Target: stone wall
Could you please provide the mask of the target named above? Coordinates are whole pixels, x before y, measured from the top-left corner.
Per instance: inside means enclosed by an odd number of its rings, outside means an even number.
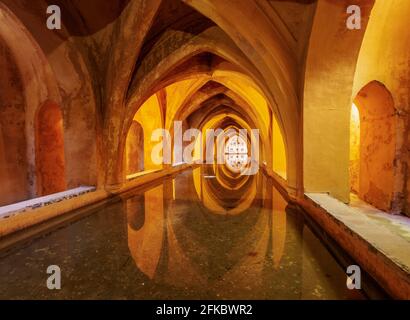
[[[23,94],[23,86],[17,66],[9,50],[0,39],[0,139],[0,206],[28,199],[29,198],[27,165],[26,156],[25,117],[25,102]]]

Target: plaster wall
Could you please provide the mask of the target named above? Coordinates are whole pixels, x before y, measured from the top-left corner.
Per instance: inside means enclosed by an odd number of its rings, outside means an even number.
[[[134,118],[134,120],[141,124],[143,128],[144,138],[144,170],[160,169],[162,166],[162,159],[155,158],[155,163],[152,157],[154,148],[158,145],[159,141],[152,141],[152,135],[156,129],[164,129],[162,122],[162,117],[160,107],[158,100],[157,95],[154,94],[144,103],[138,111]],[[160,162],[161,164],[155,164]]]
[[[377,81],[383,84],[392,96],[397,125],[395,132],[396,138],[395,161],[390,164],[395,172],[394,185],[394,201],[392,210],[410,215],[410,201],[409,190],[410,178],[408,172],[408,168],[410,164],[409,141],[410,136],[409,132],[410,124],[409,120],[410,84],[410,31],[408,27],[408,18],[410,14],[410,2],[405,0],[392,0],[390,1],[376,1],[363,42],[358,61],[354,84],[353,98],[368,84],[373,81]]]
[[[127,137],[126,154],[126,174],[130,175],[144,170],[144,134],[142,126],[138,122],[134,121],[131,126]]]
[[[305,71],[303,123],[304,175],[305,192],[326,192],[344,202],[349,202],[350,187],[349,180],[349,142],[351,98],[355,68],[360,47],[373,1],[361,1],[362,17],[362,30],[348,30],[346,26],[347,15],[345,1],[319,1],[318,3],[311,36]]]
[[[396,160],[396,117],[391,96],[387,89],[379,82],[372,82],[360,91],[354,102],[360,110],[360,149],[359,172],[359,190],[358,194],[360,198],[380,209],[387,211],[391,211],[393,207],[396,170],[395,166]]]
[[[278,123],[275,117],[272,116],[273,123],[273,127],[272,131],[273,139],[272,147],[273,155],[272,160],[273,158],[273,170],[283,178],[286,180],[287,176],[287,159],[285,146],[283,137]]]
[[[0,206],[29,199],[28,180],[26,153],[25,120],[25,102],[23,94],[23,87],[17,66],[13,60],[11,53],[1,40],[0,43],[0,140]]]
[[[37,116],[36,131],[36,150],[37,196],[43,196],[61,192],[66,190],[65,167],[64,146],[63,123],[61,111],[58,105],[48,101],[39,111]]]

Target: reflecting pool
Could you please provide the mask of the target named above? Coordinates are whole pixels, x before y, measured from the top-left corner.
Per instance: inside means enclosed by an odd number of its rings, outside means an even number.
[[[0,299],[361,299],[361,295],[346,288],[346,276],[343,270],[304,222],[303,214],[288,205],[269,179],[262,174],[254,176],[241,176],[223,166],[207,166],[184,172],[145,188],[129,192],[114,202],[104,202],[85,217],[13,251],[0,260]],[[46,271],[49,265],[57,265],[61,268],[62,290],[48,290],[46,284],[48,275]]]

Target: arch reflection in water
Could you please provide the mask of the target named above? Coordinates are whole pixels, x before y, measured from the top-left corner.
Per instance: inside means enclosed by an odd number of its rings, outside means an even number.
[[[337,299],[352,298],[352,292],[347,290],[345,273],[303,221],[303,215],[289,205],[266,177],[261,174],[254,176],[244,176],[236,175],[224,166],[206,166],[193,170],[189,170],[145,188],[131,191],[118,198],[92,208],[79,220],[68,225],[0,260],[0,298],[11,297],[17,299],[37,298],[80,299],[305,299]],[[51,292],[44,285],[44,268],[54,263],[64,270],[65,276],[62,289],[57,292]]]
[[[300,213],[291,208],[267,178],[262,175],[246,177],[234,177],[224,174],[223,168],[207,166],[180,175],[127,200],[126,204],[128,220],[128,245],[137,268],[148,277],[157,290],[170,297],[181,296],[192,298],[260,299],[347,298],[350,294],[345,287],[345,277],[342,270],[303,222]],[[237,191],[230,188],[230,180],[243,179]],[[213,174],[215,179],[204,179]],[[326,273],[321,269],[326,265]]]
[[[239,171],[243,168],[245,167],[248,162],[248,158],[249,158],[247,154],[225,154],[226,164],[227,162],[228,168],[229,168],[233,171]]]

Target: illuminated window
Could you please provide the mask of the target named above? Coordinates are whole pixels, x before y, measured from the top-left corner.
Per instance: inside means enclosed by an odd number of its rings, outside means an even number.
[[[242,137],[238,135],[233,135],[228,141],[225,147],[225,161],[229,169],[235,172],[239,171],[247,165],[248,159],[248,147],[246,141]]]

